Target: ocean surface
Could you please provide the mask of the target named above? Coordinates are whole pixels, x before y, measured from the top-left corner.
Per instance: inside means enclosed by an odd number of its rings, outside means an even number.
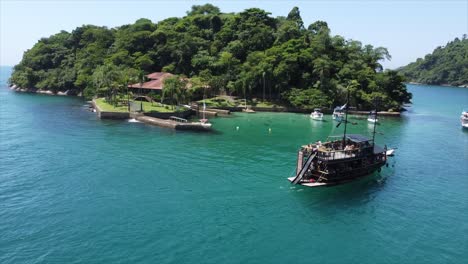
[[[86,109],[86,102],[78,98],[14,93],[5,85],[12,68],[1,67],[0,94],[0,263],[373,263],[465,263],[468,258],[468,131],[462,130],[459,119],[462,109],[468,107],[468,89],[448,87],[409,85],[414,104],[399,118],[380,117],[378,143],[397,148],[396,155],[380,173],[346,185],[328,188],[309,188],[293,186],[285,179],[294,172],[297,150],[303,144],[324,139],[331,134],[341,134],[343,127],[335,128],[330,116],[323,122],[312,121],[304,114],[278,113],[234,114],[226,118],[211,119],[216,131],[210,134],[183,132],[124,121],[102,121]],[[363,117],[351,117],[358,125],[348,126],[350,132],[370,135],[372,128]]]

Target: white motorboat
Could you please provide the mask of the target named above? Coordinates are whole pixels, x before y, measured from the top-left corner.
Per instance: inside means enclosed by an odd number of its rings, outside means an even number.
[[[314,119],[315,120],[322,120],[323,118],[323,113],[322,113],[320,108],[315,108],[313,112],[310,114],[310,118]]]
[[[250,108],[244,108],[243,107],[242,112],[251,113],[255,113],[256,111]]]
[[[342,121],[344,117],[344,113],[343,109],[345,108],[345,105],[341,107],[336,107],[333,112],[332,116],[333,120],[340,122]]]
[[[395,149],[387,149],[386,152],[386,156],[393,156],[395,152]]]
[[[377,113],[375,111],[371,111],[367,119],[369,122],[373,123],[377,123],[378,121],[377,117]]]
[[[211,123],[201,121],[200,124],[203,128],[208,129],[209,129],[213,126],[212,125]]]
[[[208,119],[206,119],[205,115],[206,107],[205,100],[203,100],[203,106],[202,119],[198,120],[200,121],[200,125],[205,128],[211,128],[212,124],[210,123]]]
[[[254,113],[257,112],[250,107],[251,106],[247,106],[247,102],[245,98],[244,100],[244,109],[243,107],[242,112],[249,113]]]
[[[468,128],[468,110],[464,110],[461,115],[460,119],[462,127],[464,128]]]

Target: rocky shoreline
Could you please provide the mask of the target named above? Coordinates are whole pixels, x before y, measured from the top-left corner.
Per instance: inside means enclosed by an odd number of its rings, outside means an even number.
[[[468,84],[467,84],[456,86],[448,84],[430,84],[415,82],[408,82],[405,84],[420,85],[433,85],[440,86],[451,87],[468,88]]]
[[[9,87],[10,89],[16,92],[27,93],[43,94],[48,95],[67,96],[82,96],[82,94],[81,92],[77,93],[76,91],[72,90],[68,90],[63,92],[61,91],[56,92],[49,90],[43,90],[32,88],[25,88],[19,87],[15,85],[13,85]]]
[[[48,95],[59,96],[75,96],[82,97],[82,93],[76,93],[76,91],[70,90],[63,92],[60,91],[55,93],[50,90],[42,90],[30,88],[22,88],[15,85],[8,88],[16,92],[27,93],[31,93]],[[310,113],[314,109],[300,109],[289,107],[252,107],[253,110],[260,112],[281,112],[304,113]],[[237,112],[242,111],[243,107],[218,107],[215,109],[208,109],[211,111],[206,111],[210,116],[214,116],[218,114],[216,111],[221,111],[222,113]],[[397,111],[396,112],[380,111],[379,110],[378,114],[384,116],[391,116],[398,117],[401,113]],[[368,115],[369,111],[362,111],[350,110],[348,113],[358,115]],[[323,112],[327,114],[331,114],[333,110],[327,109],[323,109]]]

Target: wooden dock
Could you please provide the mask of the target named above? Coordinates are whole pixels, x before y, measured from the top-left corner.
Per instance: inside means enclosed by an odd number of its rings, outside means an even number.
[[[208,110],[199,110],[199,115],[204,113],[207,116],[217,116],[218,114],[218,112],[213,111],[206,109]]]
[[[207,108],[206,111],[216,112],[217,113],[223,115],[228,115],[230,114],[230,110],[221,109],[211,108]]]

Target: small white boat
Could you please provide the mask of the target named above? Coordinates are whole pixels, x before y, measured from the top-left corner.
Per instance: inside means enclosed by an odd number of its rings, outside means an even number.
[[[255,113],[256,111],[250,108],[245,108],[241,110],[244,112],[249,113]]]
[[[208,129],[212,127],[212,124],[207,122],[200,122],[202,127]]]
[[[139,121],[134,118],[130,119],[128,119],[128,122],[133,123],[140,123],[140,121]]]
[[[461,124],[463,128],[468,128],[468,110],[464,110],[466,111],[463,111],[461,116],[460,118]]]
[[[207,121],[209,120],[203,121],[205,120],[201,119],[200,122],[192,122],[189,124],[199,126],[204,129],[211,129],[212,125],[212,124]]]
[[[395,151],[395,149],[390,149],[386,150],[386,156],[393,156]]]
[[[256,113],[256,111],[250,108],[252,107],[248,106],[247,107],[247,102],[245,98],[244,101],[244,109],[243,107],[242,112],[249,113]]]
[[[211,128],[212,124],[211,123],[210,124],[208,118],[207,120],[205,116],[206,106],[204,99],[203,102],[203,112],[202,119],[199,120],[202,127],[207,129]]]
[[[179,123],[176,129],[187,130],[210,130],[212,126],[212,124],[208,122],[209,121],[205,119],[202,123],[201,119],[200,122],[190,122],[186,119],[174,116],[169,117],[169,120]]]
[[[320,108],[316,108],[310,115],[310,119],[311,118],[315,120],[322,120],[323,118],[323,113],[322,113]]]
[[[202,127],[207,128],[211,128],[212,124],[210,123],[208,119],[202,118],[204,119],[201,119],[199,120]]]
[[[371,111],[367,119],[369,122],[373,123],[377,123],[378,121],[377,117],[377,113],[375,111]]]
[[[332,116],[333,120],[340,122],[343,120],[344,116],[344,112],[343,110],[345,106],[343,107],[336,107],[333,112]]]

